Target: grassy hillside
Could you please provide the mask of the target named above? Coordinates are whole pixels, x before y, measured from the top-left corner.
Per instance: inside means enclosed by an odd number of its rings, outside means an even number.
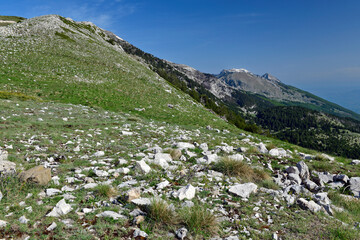
[[[113,111],[134,112],[139,115],[147,118],[180,124],[205,125],[212,125],[220,128],[228,127],[224,122],[180,91],[172,87],[155,73],[125,53],[121,48],[114,46],[107,42],[103,30],[90,24],[78,23],[56,16],[46,16],[23,21],[20,26],[9,26],[6,31],[0,31],[0,56],[2,63],[0,67],[0,87],[3,91],[20,93],[37,97],[48,100],[92,106],[96,106]]]

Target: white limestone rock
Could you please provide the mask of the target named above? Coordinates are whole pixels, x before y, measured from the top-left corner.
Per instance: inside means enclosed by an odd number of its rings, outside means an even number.
[[[5,161],[7,161],[8,157],[8,153],[5,149],[4,151],[0,146],[0,162]]]
[[[310,174],[309,169],[305,162],[303,161],[301,161],[296,164],[296,165],[299,170],[299,175],[302,180],[310,179]]]
[[[48,188],[50,189],[46,189],[46,195],[48,196],[52,196],[62,193],[62,191],[58,189],[52,188]]]
[[[322,207],[313,201],[314,200],[308,201],[303,198],[299,198],[298,201],[299,206],[305,210],[309,210],[314,213],[318,212],[322,210]]]
[[[244,184],[237,184],[229,188],[229,192],[234,194],[243,198],[247,198],[249,197],[251,193],[255,193],[257,190],[257,185],[253,183],[246,183]]]
[[[351,190],[355,197],[360,197],[360,177],[353,177],[351,178],[350,179],[350,190]]]
[[[0,175],[1,173],[4,174],[15,173],[16,171],[16,164],[12,162],[4,160],[1,160],[0,163]],[[6,157],[7,159],[7,154]]]
[[[71,205],[66,203],[65,200],[66,199],[63,199],[59,201],[50,213],[49,213],[45,216],[52,217],[59,217],[65,215],[71,211],[72,209]]]
[[[133,233],[133,238],[136,239],[147,239],[148,235],[148,234],[143,231],[142,231],[139,229],[135,229],[135,231]]]
[[[92,155],[95,157],[100,157],[105,156],[105,152],[103,151],[98,151]]]
[[[54,230],[57,226],[58,225],[54,222],[52,222],[52,224],[45,230],[49,232]]]
[[[131,202],[138,206],[149,206],[151,204],[151,200],[148,198],[136,198],[138,199],[133,199]]]
[[[190,184],[186,185],[188,186],[183,187],[180,189],[175,193],[175,197],[179,198],[179,200],[181,200],[185,199],[190,200],[195,197],[196,191],[195,187],[194,187]]]
[[[2,228],[6,226],[7,224],[7,222],[3,220],[0,220],[0,228]]]
[[[190,143],[184,142],[179,142],[175,144],[175,147],[181,150],[184,149],[195,149],[195,145]]]
[[[98,217],[106,217],[111,218],[115,220],[122,219],[126,219],[126,217],[120,214],[113,211],[105,211],[96,215]]]
[[[96,183],[88,183],[84,185],[83,188],[86,189],[91,189],[96,187],[99,185]]]
[[[144,173],[146,174],[150,172],[151,170],[150,166],[147,164],[146,163],[144,160],[140,160],[142,161],[137,161],[136,163],[136,167]]]
[[[167,180],[166,180],[158,184],[157,185],[157,189],[160,190],[170,185],[170,182]]]
[[[29,222],[29,218],[28,220],[24,215],[22,216],[18,219],[20,223],[27,224]]]

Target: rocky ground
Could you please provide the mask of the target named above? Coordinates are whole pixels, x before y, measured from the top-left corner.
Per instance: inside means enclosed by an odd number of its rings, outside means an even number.
[[[145,120],[128,114],[114,113],[79,105],[9,100],[0,100],[0,229],[0,238],[7,239],[231,239],[359,239],[360,205],[359,201],[360,185],[360,160],[336,158],[258,136],[207,127],[200,128],[172,125],[166,123]]]

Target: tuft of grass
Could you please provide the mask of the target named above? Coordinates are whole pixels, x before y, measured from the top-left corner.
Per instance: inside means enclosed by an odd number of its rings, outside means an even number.
[[[320,160],[322,161],[313,161],[311,164],[311,168],[317,170],[315,171],[326,172],[333,172],[335,168],[335,166],[331,164],[330,164],[326,161]]]
[[[259,153],[259,149],[257,147],[253,146],[249,147],[251,148],[247,148],[249,149],[245,152],[248,154],[255,154]]]
[[[156,198],[152,199],[151,203],[148,209],[148,214],[147,216],[157,225],[163,224],[164,225],[173,225],[179,223],[179,219],[177,213],[171,209],[171,208],[165,200],[164,200]]]
[[[264,180],[258,183],[260,187],[262,187],[275,190],[279,190],[281,188],[271,179],[267,179],[265,180]]]
[[[110,185],[100,184],[102,185],[98,185],[95,189],[95,192],[99,195],[104,197],[108,197],[109,198],[115,196],[117,193],[116,189],[114,188]]]
[[[250,167],[249,165],[242,161],[238,161],[227,157],[225,157],[220,160],[214,165],[214,170],[221,172],[229,176],[232,176],[240,178],[245,181],[251,181],[258,182],[271,179],[271,177],[265,171],[258,169]]]
[[[199,234],[207,236],[209,235],[211,236],[215,234],[219,231],[219,224],[215,216],[206,206],[202,206],[198,204],[196,204],[192,207],[187,207],[183,209],[180,211],[180,215],[181,219],[188,229],[196,234]]]
[[[180,160],[178,159],[180,158],[182,154],[181,150],[177,149],[172,149],[170,152],[170,154],[172,158],[172,159],[176,160]]]
[[[266,148],[270,151],[272,149],[276,148],[276,145],[275,144],[271,142],[271,143],[266,144]]]

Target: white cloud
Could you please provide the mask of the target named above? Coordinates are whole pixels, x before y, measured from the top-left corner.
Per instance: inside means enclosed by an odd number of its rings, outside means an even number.
[[[64,1],[63,4],[52,5],[51,2],[47,5],[34,6],[31,11],[35,16],[49,14],[57,14],[61,15],[65,17],[69,17],[77,21],[88,21],[92,22],[100,27],[104,28],[108,28],[115,24],[118,19],[130,15],[134,13],[136,9],[136,4],[131,3],[127,3],[123,0],[119,0],[113,1],[109,3],[104,0],[98,0],[91,4],[85,3],[79,4],[81,3],[74,2],[70,4]],[[60,5],[64,5],[63,7]]]

